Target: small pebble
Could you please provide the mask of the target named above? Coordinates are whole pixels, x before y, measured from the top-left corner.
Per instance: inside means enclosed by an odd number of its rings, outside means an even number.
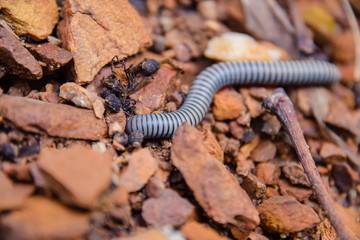
[[[188,62],[191,58],[191,51],[187,45],[183,44],[179,44],[174,47],[176,59],[182,62]]]
[[[155,73],[159,70],[160,66],[160,64],[157,60],[153,59],[147,59],[149,60],[144,60],[143,62],[139,64],[140,70],[144,75],[149,76]]]
[[[177,107],[175,102],[168,102],[165,106],[164,110],[168,112],[173,112],[177,110]]]
[[[124,151],[125,149],[125,147],[128,143],[128,135],[124,132],[118,132],[114,134],[113,139],[113,146],[116,150],[120,151]]]

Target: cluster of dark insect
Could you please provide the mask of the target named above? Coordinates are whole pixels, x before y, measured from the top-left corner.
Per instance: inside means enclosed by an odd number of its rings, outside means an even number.
[[[106,78],[103,78],[102,83],[105,87],[101,93],[101,96],[105,99],[106,105],[109,109],[115,112],[119,112],[121,108],[127,116],[133,115],[135,108],[136,100],[127,98],[132,94],[150,82],[152,79],[151,75],[157,72],[160,67],[160,63],[154,59],[148,59],[143,61],[134,68],[132,64],[127,69],[126,65],[126,61],[129,59],[124,57],[121,61],[116,55],[111,62],[111,68],[112,74]],[[116,68],[122,68],[125,74],[126,82],[121,80],[117,78],[116,72]],[[136,78],[138,74],[142,74],[144,76],[142,80],[136,83]]]

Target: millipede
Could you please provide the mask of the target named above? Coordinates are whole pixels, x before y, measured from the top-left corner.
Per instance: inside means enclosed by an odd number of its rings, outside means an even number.
[[[211,103],[214,94],[221,88],[228,85],[261,85],[265,86],[288,85],[304,85],[327,84],[339,81],[341,77],[340,72],[336,66],[326,61],[306,60],[293,60],[291,61],[250,61],[222,62],[214,64],[205,69],[196,77],[182,106],[176,111],[169,113],[138,115],[132,116],[128,121],[126,125],[126,132],[130,133],[134,131],[138,131],[144,134],[144,138],[150,138],[171,137],[179,126],[185,121],[194,126],[198,125],[205,115]]]

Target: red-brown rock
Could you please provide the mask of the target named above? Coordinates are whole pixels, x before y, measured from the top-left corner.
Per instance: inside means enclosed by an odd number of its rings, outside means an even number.
[[[19,40],[15,38],[12,34],[4,28],[0,26],[0,62],[4,65],[8,67],[10,72],[11,73],[25,79],[36,80],[41,78],[43,74],[42,68],[36,59],[29,53],[27,49],[23,47]]]
[[[305,186],[306,187],[311,187],[311,185],[305,173],[301,164],[297,163],[291,163],[286,165],[285,165],[282,170],[282,171],[284,175],[292,184]]]
[[[312,190],[308,188],[291,185],[287,180],[281,179],[279,182],[280,191],[282,196],[290,196],[294,197],[299,201],[301,202],[309,198],[312,193]]]
[[[159,240],[168,240],[169,238],[163,233],[160,230],[156,229],[150,229],[143,232],[136,233],[130,236],[121,238],[121,240]]]
[[[201,141],[201,134],[193,127],[187,123],[183,123],[177,130],[173,138],[173,144],[171,150],[171,156],[172,162],[182,174],[187,184],[193,192],[196,199],[210,217],[219,223],[224,224],[232,224],[243,234],[244,238],[258,225],[259,221],[258,214],[247,194],[242,190],[234,176],[230,172],[226,170],[225,166],[213,157]]]
[[[266,163],[261,163],[257,165],[256,170],[256,174],[257,178],[265,184],[268,185],[274,185],[278,183],[281,172],[279,167],[273,163],[265,162]]]
[[[291,197],[276,197],[276,196],[264,201],[257,209],[260,213],[261,225],[263,229],[270,233],[277,234],[283,233],[287,234],[288,233],[301,231],[305,229],[313,227],[317,224],[320,223],[320,219],[313,209],[305,205],[300,204],[295,198]]]
[[[261,199],[265,196],[266,190],[266,185],[259,180],[256,176],[250,173],[244,177],[242,183],[241,182],[241,187],[245,190],[252,199]]]
[[[77,212],[66,207],[52,200],[42,197],[32,197],[27,200],[24,207],[18,211],[14,211],[7,215],[2,217],[0,221],[0,227],[2,230],[2,239],[7,240],[19,239],[26,240],[51,239],[69,239],[84,240],[86,232],[89,230],[89,215],[86,213]]]
[[[171,79],[176,75],[176,71],[166,66],[162,66],[153,76],[153,80],[145,86],[136,92],[129,97],[137,101],[137,108],[141,109],[141,108],[145,107],[151,110],[155,110],[163,106],[166,96],[168,87]]]
[[[251,155],[251,159],[255,162],[264,162],[272,160],[275,157],[276,153],[276,147],[271,141],[267,140],[262,142],[252,151]]]
[[[346,152],[336,145],[332,143],[328,142],[324,142],[321,147],[320,151],[320,155],[323,159],[324,161],[329,162],[345,161],[347,156]]]
[[[74,63],[77,83],[87,83],[91,81],[102,67],[111,61],[116,54],[120,59],[123,57],[133,55],[140,51],[142,47],[150,46],[151,40],[143,25],[141,18],[128,2],[125,0],[115,2],[111,0],[107,0],[99,2],[87,0],[88,1],[67,0],[62,10],[64,19],[59,23],[58,33],[63,42],[64,48],[70,51],[74,54]]]
[[[101,153],[79,145],[76,145],[71,147],[59,150],[57,149],[43,149],[41,150],[37,164],[39,169],[45,180],[48,187],[66,204],[83,208],[93,208],[99,196],[109,185],[111,181],[111,174],[112,170],[111,165],[111,159],[110,155]]]
[[[214,135],[211,130],[211,126],[209,125],[204,125],[201,130],[202,130],[201,133],[203,142],[208,149],[211,155],[215,157],[217,159],[222,162],[224,159],[224,153]]]
[[[221,236],[214,230],[208,226],[199,223],[194,221],[189,221],[179,230],[185,235],[186,239],[191,240],[198,240],[201,235],[201,239],[212,240],[228,240],[229,238]]]
[[[213,113],[217,121],[218,120],[228,120],[235,119],[240,116],[244,113],[245,108],[242,96],[236,91],[234,90],[229,89],[225,89],[218,92],[214,95],[214,104]]]
[[[128,166],[123,172],[120,176],[120,185],[124,186],[129,192],[134,192],[139,190],[144,187],[144,186],[148,181],[153,174],[154,174],[158,167],[158,162],[151,154],[148,148],[143,148],[133,153]]]
[[[355,170],[352,169],[347,163],[337,162],[332,165],[331,173],[331,177],[335,180],[335,184],[337,188],[338,188],[340,192],[347,192],[351,189],[355,187],[355,185],[359,184],[360,183],[360,179],[358,175]]]
[[[52,33],[53,29],[58,21],[58,7],[55,0],[34,0],[30,1],[24,0],[17,1],[1,1],[0,6],[2,10],[2,17],[11,27],[15,31],[17,35],[25,35],[30,38],[36,40],[43,40]]]
[[[174,191],[170,189],[165,189],[161,196],[157,198],[151,198],[144,201],[142,208],[142,216],[147,223],[152,226],[157,227],[165,226],[166,225],[179,226],[185,223],[194,210],[194,206],[187,200],[181,197]]]
[[[47,71],[53,71],[58,69],[68,63],[72,58],[72,53],[49,42],[45,42],[47,43],[35,44],[31,44],[29,50],[36,59],[46,64],[46,67]]]
[[[26,131],[42,134],[46,133],[51,136],[93,140],[97,140],[106,136],[107,132],[107,126],[105,121],[96,118],[91,110],[80,109],[68,105],[47,103],[22,97],[16,97],[3,94],[0,97],[0,115],[14,124],[18,127]]]

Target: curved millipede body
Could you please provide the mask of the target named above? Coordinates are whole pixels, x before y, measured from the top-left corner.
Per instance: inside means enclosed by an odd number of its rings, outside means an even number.
[[[160,114],[137,115],[130,118],[126,126],[126,132],[139,131],[143,133],[145,138],[169,137],[173,135],[177,128],[185,121],[195,126],[202,120],[210,105],[214,94],[221,88],[227,85],[239,84],[248,85],[291,85],[314,84],[324,84],[339,81],[341,76],[339,70],[332,64],[324,61],[302,60],[296,61],[286,61],[266,62],[252,61],[230,62],[223,62],[212,65],[200,73],[192,85],[183,105],[175,112]]]

